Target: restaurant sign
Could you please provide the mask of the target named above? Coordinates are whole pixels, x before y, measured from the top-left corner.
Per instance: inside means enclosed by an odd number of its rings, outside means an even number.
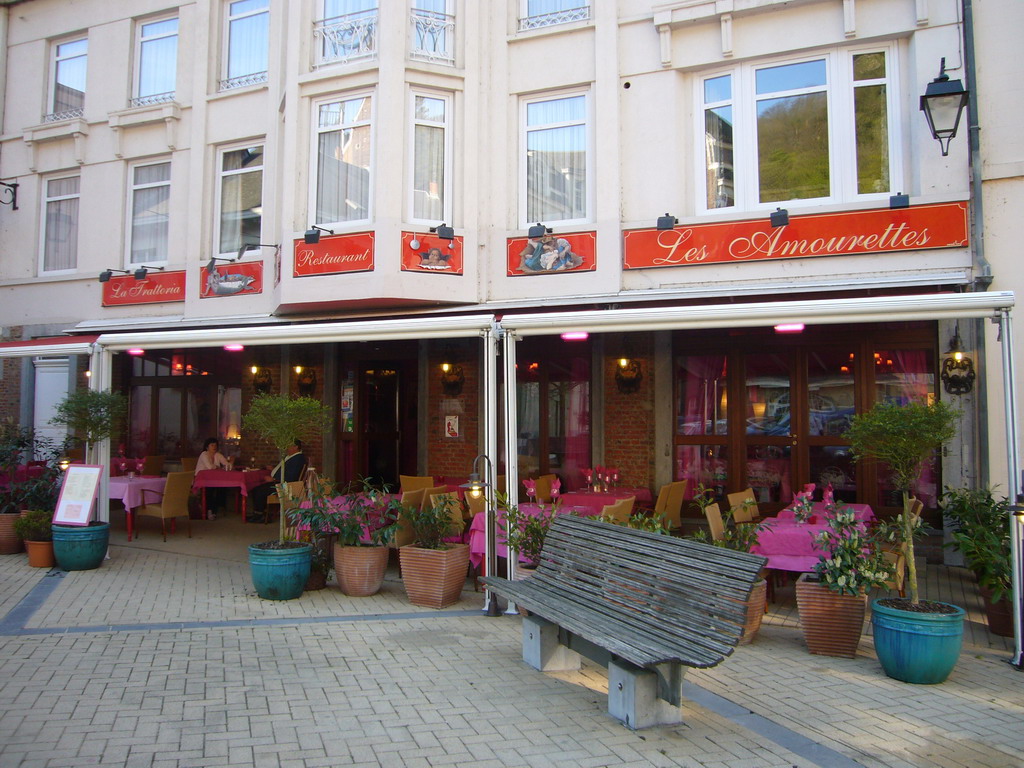
[[[546,234],[539,238],[511,238],[507,240],[507,276],[547,274],[562,274],[570,272],[588,272],[596,270],[596,232],[590,232]]]
[[[374,233],[370,232],[347,234],[321,237],[317,244],[308,244],[301,240],[296,240],[294,244],[294,253],[293,276],[297,277],[371,271],[374,267]]]
[[[217,265],[215,260],[211,260],[206,267],[201,268],[200,281],[200,298],[258,294],[263,291],[263,265],[261,261],[240,263],[236,262],[224,265]]]
[[[820,214],[790,214],[789,225],[773,228],[767,218],[719,223],[678,226],[671,230],[641,229],[623,231],[624,269],[634,269],[826,256],[863,254],[956,247],[965,247],[968,242],[967,202],[954,202],[915,206],[903,209],[879,209]]]
[[[463,239],[460,235],[452,240],[440,239],[436,235],[409,232],[402,232],[402,246],[401,267],[402,271],[430,272],[463,275]]]
[[[121,276],[112,276],[109,281],[102,284],[102,306],[106,307],[153,303],[178,302],[185,300],[186,272],[182,271],[160,272],[150,270],[144,280],[136,280],[133,274]]]

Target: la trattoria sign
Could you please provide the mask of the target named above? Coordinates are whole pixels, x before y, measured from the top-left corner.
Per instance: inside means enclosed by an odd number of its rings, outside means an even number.
[[[876,253],[966,246],[968,242],[967,202],[920,205],[904,209],[880,209],[827,214],[791,215],[789,225],[772,228],[767,218],[734,222],[679,226],[671,230],[641,229],[624,231],[624,269],[634,269],[745,262],[767,260]]]

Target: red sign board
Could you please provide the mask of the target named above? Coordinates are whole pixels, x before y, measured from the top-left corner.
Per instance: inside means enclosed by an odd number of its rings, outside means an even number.
[[[185,301],[185,271],[162,272],[149,270],[145,279],[137,280],[131,275],[113,277],[102,286],[102,306],[106,307],[128,305]]]
[[[666,231],[650,229],[624,231],[624,268],[631,269],[842,255],[863,254],[966,246],[968,241],[967,202],[919,205],[903,209],[881,209],[822,214],[790,215],[789,225],[772,228],[767,218],[743,221],[682,226]]]
[[[294,244],[294,255],[293,276],[298,277],[368,271],[372,271],[374,267],[374,232],[325,236],[316,244],[307,244],[302,240],[296,240]]]
[[[463,237],[457,237],[453,240],[440,239],[436,235],[402,232],[401,271],[426,272],[463,275]]]
[[[565,234],[550,234],[540,238],[512,238],[507,241],[507,276],[513,276],[544,274],[563,274],[569,272],[586,272],[596,270],[596,232],[588,232]]]
[[[213,266],[213,260],[208,266],[201,268],[200,281],[200,298],[206,298],[239,295],[249,295],[262,293],[263,287],[263,262],[232,263],[223,265]]]

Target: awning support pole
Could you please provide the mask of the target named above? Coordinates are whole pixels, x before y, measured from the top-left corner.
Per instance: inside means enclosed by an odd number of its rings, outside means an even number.
[[[496,488],[496,473],[494,469],[497,463],[498,435],[498,415],[497,358],[498,342],[501,332],[497,324],[493,324],[483,332],[483,342],[484,346],[482,384],[484,392],[484,441],[483,452],[487,459],[485,466],[491,477],[485,477],[485,569],[488,576],[494,573],[495,564]],[[500,616],[496,595],[487,587],[485,593],[484,613],[489,616]]]
[[[1009,309],[1005,309],[1000,312],[999,318],[1003,373],[1004,399],[1006,411],[1007,477],[1009,497],[1016,508],[1011,509],[1007,523],[1010,527],[1013,614],[1015,649],[1011,664],[1019,670],[1024,670],[1024,650],[1021,645],[1024,640],[1024,595],[1022,588],[1024,573],[1024,517],[1020,508],[1020,471],[1017,447],[1017,404],[1014,371],[1012,326]]]
[[[503,350],[504,374],[504,406],[506,495],[509,504],[516,504],[518,497],[518,430],[516,384],[516,344],[517,338],[515,333],[505,330]],[[509,549],[507,560],[507,576],[510,580],[514,579],[519,552]],[[506,613],[518,613],[517,609],[513,601],[509,601]]]

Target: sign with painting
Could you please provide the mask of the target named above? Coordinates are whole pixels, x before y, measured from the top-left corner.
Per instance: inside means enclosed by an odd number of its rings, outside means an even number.
[[[547,234],[540,238],[510,238],[507,243],[507,276],[513,276],[595,271],[596,267],[596,232]]]
[[[788,225],[772,228],[767,216],[754,220],[678,226],[671,230],[641,229],[624,231],[624,269],[633,269],[861,254],[957,247],[965,247],[968,243],[967,202],[918,205],[902,209],[880,209],[820,214],[790,214]]]
[[[103,467],[99,465],[85,465],[71,464],[65,473],[56,509],[53,518],[54,523],[76,526],[87,526],[90,521],[93,503],[96,498]]]
[[[460,235],[453,240],[440,239],[436,235],[407,232],[402,232],[402,246],[401,267],[402,271],[428,272],[459,275],[463,274],[463,239]]]
[[[293,276],[297,277],[370,271],[374,270],[374,233],[370,232],[327,236],[322,236],[317,244],[307,244],[302,240],[295,240],[294,245]]]
[[[102,306],[106,307],[167,302],[179,302],[185,300],[186,271],[172,271],[168,272],[148,271],[145,280],[136,280],[132,274],[121,276],[112,276],[109,281],[102,284]]]
[[[230,263],[218,266],[215,260],[211,260],[206,267],[201,268],[200,281],[200,298],[258,294],[263,291],[263,262]]]

